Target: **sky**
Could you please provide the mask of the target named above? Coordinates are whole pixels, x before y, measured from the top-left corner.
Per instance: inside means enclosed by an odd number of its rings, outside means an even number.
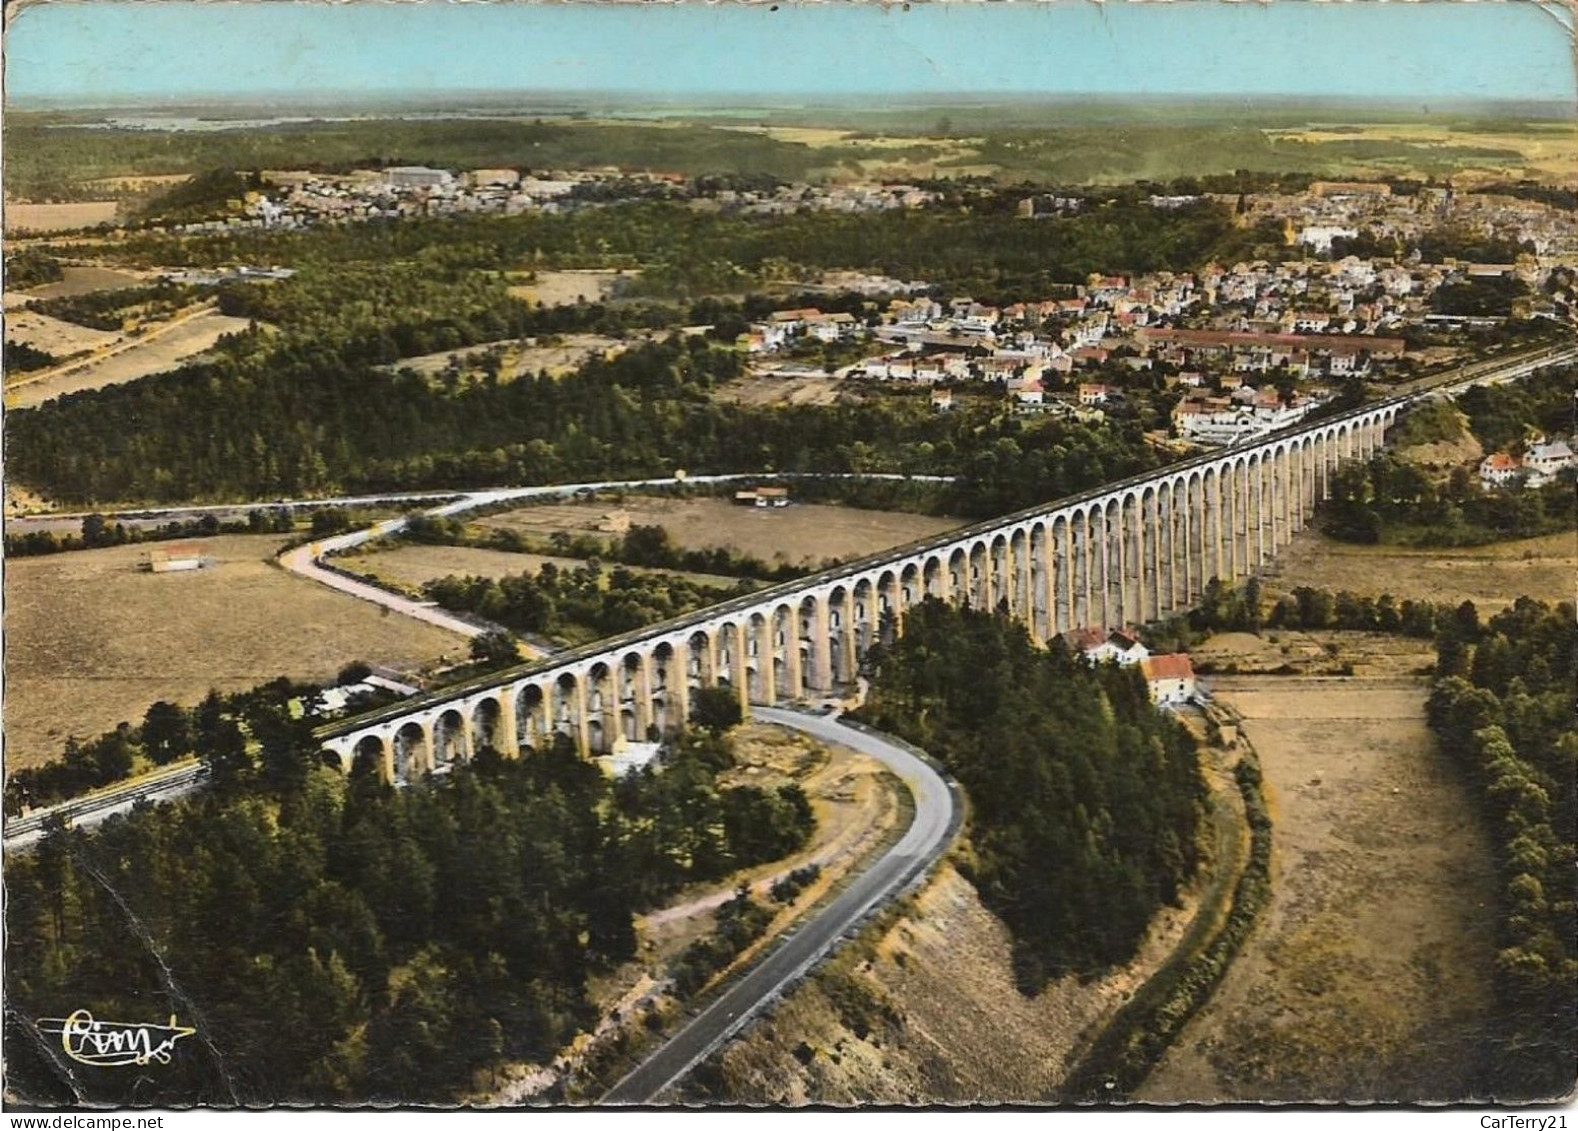
[[[11,15],[5,47],[7,98],[18,105],[34,98],[153,103],[206,96],[331,92],[416,95],[477,90],[701,96],[845,97],[965,93],[981,95],[1250,95],[1367,97],[1420,103],[1478,100],[1578,101],[1567,28],[1534,2],[1450,3],[1177,0],[1163,4],[1127,0],[887,5],[832,0],[820,4],[660,3],[655,4],[382,2],[44,0]]]

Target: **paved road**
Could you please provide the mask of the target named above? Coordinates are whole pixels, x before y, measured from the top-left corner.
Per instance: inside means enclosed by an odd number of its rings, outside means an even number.
[[[444,491],[287,500],[269,503],[197,505],[44,515],[35,521],[45,522],[100,513],[113,520],[119,514],[153,520],[197,517],[206,513],[243,516],[252,509],[365,505],[401,501],[439,501],[424,513],[440,518],[504,502],[571,496],[595,491],[678,485],[674,478],[649,479],[489,489],[464,492]],[[409,520],[402,515],[361,530],[327,538],[286,550],[278,559],[283,568],[333,589],[470,638],[483,634],[488,628],[452,614],[433,604],[416,601],[326,568],[319,561],[325,554],[362,545],[375,538],[397,534]],[[138,799],[163,800],[195,789],[200,782],[194,773],[177,782],[155,774],[128,780],[113,791],[88,800],[65,803],[50,810],[69,817],[74,824],[94,825],[114,812],[127,812]],[[947,483],[953,477],[882,474],[737,474],[688,476],[686,483],[711,484],[768,479],[823,478],[904,479]],[[5,846],[13,849],[27,846],[40,838],[41,814],[5,822]],[[523,642],[522,649],[533,660],[548,654]],[[15,519],[6,522],[13,532],[28,519]]]
[[[125,781],[91,796],[53,806],[25,817],[8,819],[5,824],[4,848],[9,851],[28,848],[42,838],[44,817],[52,814],[59,815],[74,827],[92,827],[114,814],[128,812],[140,801],[156,802],[175,798],[190,793],[202,784],[207,769],[200,764],[193,764]]]
[[[653,1104],[688,1071],[741,1030],[745,1024],[847,938],[870,911],[895,896],[945,852],[962,818],[962,804],[947,782],[923,760],[880,735],[852,729],[833,718],[755,706],[754,719],[795,729],[825,742],[849,747],[879,760],[899,777],[915,799],[915,818],[903,837],[820,914],[794,928],[784,942],[615,1086],[600,1101],[608,1105]]]
[[[409,520],[403,515],[364,529],[324,539],[284,552],[278,562],[288,570],[352,596],[384,606],[390,610],[470,638],[480,636],[492,627],[456,616],[429,602],[416,601],[324,567],[320,561],[325,555],[355,548],[373,539],[398,534]],[[683,481],[665,478],[491,489],[464,493],[424,512],[431,517],[449,517],[472,510],[508,502],[572,497],[576,494],[692,484],[712,485],[769,478],[828,478],[907,479],[935,482],[951,481],[951,477],[887,475],[817,475],[726,474],[690,476]],[[543,659],[544,651],[523,643],[522,650],[531,659]]]

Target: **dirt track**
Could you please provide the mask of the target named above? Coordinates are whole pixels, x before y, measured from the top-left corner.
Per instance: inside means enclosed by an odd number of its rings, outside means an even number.
[[[7,409],[30,408],[62,395],[132,381],[178,366],[184,360],[211,348],[221,336],[246,329],[249,320],[226,316],[205,308],[189,316],[156,327],[140,338],[117,337],[99,347],[100,355],[54,369],[46,375],[30,374],[8,384],[5,399]]]

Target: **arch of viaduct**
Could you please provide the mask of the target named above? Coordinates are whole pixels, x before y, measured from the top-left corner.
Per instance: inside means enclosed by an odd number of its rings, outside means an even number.
[[[851,681],[871,644],[902,633],[906,610],[929,596],[978,608],[1007,608],[1040,642],[1074,629],[1149,622],[1190,606],[1213,577],[1229,582],[1256,571],[1305,526],[1341,462],[1371,457],[1409,398],[1396,398],[1226,452],[1213,453],[1049,504],[946,533],[643,629],[325,727],[320,733],[328,760],[348,769],[359,759],[374,761],[386,778],[400,783],[469,759],[486,745],[510,757],[563,733],[585,754],[607,751],[618,738],[639,739],[682,726],[697,688],[727,686],[737,693],[742,709],[828,694]]]

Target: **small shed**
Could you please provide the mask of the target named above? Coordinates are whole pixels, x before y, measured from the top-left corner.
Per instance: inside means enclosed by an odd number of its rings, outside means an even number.
[[[203,563],[200,548],[192,543],[157,547],[150,551],[147,560],[147,568],[154,573],[163,573],[187,571],[200,569]]]

